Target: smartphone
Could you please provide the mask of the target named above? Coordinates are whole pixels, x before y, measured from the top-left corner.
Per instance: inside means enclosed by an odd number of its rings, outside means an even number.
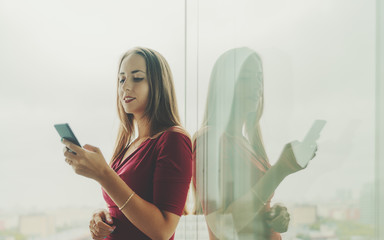
[[[320,137],[320,133],[324,127],[326,123],[326,121],[324,120],[315,120],[315,121],[311,127],[311,128],[303,140],[302,143],[309,144],[309,145],[314,144],[319,137]]]
[[[54,126],[59,134],[61,138],[63,138],[81,147],[80,143],[79,142],[73,132],[68,123],[63,123],[65,124],[55,124]]]
[[[314,154],[316,150],[314,147],[316,143],[320,136],[320,133],[324,127],[327,121],[323,120],[315,120],[307,134],[301,143],[297,145],[293,146],[293,151],[297,162],[301,167],[305,168],[309,162],[313,157]]]

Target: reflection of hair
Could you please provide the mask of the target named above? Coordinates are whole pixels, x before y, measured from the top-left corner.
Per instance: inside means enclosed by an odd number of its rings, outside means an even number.
[[[207,173],[211,170],[215,172],[221,171],[220,169],[222,155],[225,150],[221,148],[221,142],[223,134],[232,120],[237,118],[234,114],[234,102],[242,96],[235,96],[236,86],[243,80],[241,75],[251,70],[253,74],[250,78],[251,84],[256,87],[255,98],[257,102],[255,107],[255,111],[248,115],[244,126],[246,131],[246,135],[258,158],[268,161],[263,142],[259,123],[263,110],[263,81],[262,62],[260,57],[254,50],[245,47],[228,50],[219,57],[214,66],[211,73],[206,106],[203,121],[198,132],[194,135],[193,140],[195,155],[195,174],[203,174],[203,176],[195,176],[193,190],[197,189],[200,193],[195,192],[195,204],[194,214],[209,213],[221,205],[223,200],[218,188],[223,183],[219,182],[219,178],[208,178]]]
[[[150,126],[150,134],[151,136],[172,126],[180,125],[179,114],[178,114],[176,98],[171,70],[165,58],[157,52],[151,49],[138,47],[128,50],[121,58],[119,64],[119,70],[124,59],[133,54],[141,55],[145,60],[146,66],[146,71],[149,87],[148,103],[145,110],[144,116],[148,119]],[[133,115],[125,112],[119,98],[119,85],[117,85],[117,106],[120,123],[118,134],[113,155],[111,160],[111,164],[116,159],[127,143],[128,143],[132,140],[134,133],[134,128]]]
[[[249,66],[245,67],[246,64],[253,64],[253,68],[260,68],[261,72],[255,78],[253,84],[257,84],[257,92],[254,93],[257,95],[257,108],[255,108],[255,112],[249,116],[255,118],[251,121],[247,121],[245,125],[247,136],[255,151],[258,156],[268,161],[263,142],[261,132],[259,125],[259,121],[262,115],[264,102],[263,94],[264,90],[262,67],[262,62],[260,57],[254,50],[244,47],[229,50],[222,54],[216,62],[214,66],[211,74],[206,106],[203,122],[200,130],[214,128],[215,136],[210,136],[216,139],[215,144],[218,144],[219,139],[227,127],[230,120],[234,118],[233,112],[235,99],[240,96],[235,96],[235,89],[237,84],[241,81],[240,76],[243,71],[246,71]]]

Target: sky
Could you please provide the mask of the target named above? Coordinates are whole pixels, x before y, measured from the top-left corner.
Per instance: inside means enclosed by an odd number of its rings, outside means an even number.
[[[345,0],[339,1],[294,0],[256,1],[200,1],[196,12],[195,5],[189,5],[186,21],[184,1],[48,1],[0,0],[0,145],[0,209],[43,209],[64,206],[104,206],[100,186],[94,181],[76,175],[64,161],[60,139],[53,126],[57,123],[69,123],[81,143],[99,146],[108,162],[111,157],[118,125],[115,102],[117,64],[121,53],[134,46],[145,46],[155,49],[165,56],[173,72],[181,117],[192,136],[201,121],[204,110],[210,72],[217,58],[228,49],[240,46],[250,47],[261,55],[264,69],[265,105],[262,127],[267,152],[272,163],[278,158],[284,144],[296,139],[301,140],[316,118],[328,121],[321,135],[317,156],[305,170],[287,178],[275,193],[276,201],[310,202],[320,198],[331,199],[339,189],[349,189],[358,195],[364,184],[373,182],[374,164],[375,10],[374,1]]]

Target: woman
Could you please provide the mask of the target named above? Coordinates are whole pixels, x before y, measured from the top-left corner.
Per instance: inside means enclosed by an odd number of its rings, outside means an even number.
[[[81,148],[65,140],[64,156],[67,163],[71,165],[76,173],[95,180],[101,185],[104,198],[108,205],[108,210],[102,210],[95,214],[90,222],[90,229],[93,239],[123,240],[128,239],[173,239],[175,230],[184,208],[191,177],[191,142],[186,132],[180,125],[171,71],[166,61],[160,54],[153,50],[145,48],[133,48],[124,54],[120,60],[117,86],[117,105],[120,121],[120,125],[113,156],[108,166],[99,148],[88,145]]]
[[[302,169],[297,163],[292,148],[292,144],[300,144],[296,142],[286,145],[277,163],[273,167],[269,162],[262,139],[259,122],[263,111],[263,71],[260,57],[252,50],[248,48],[236,48],[228,51],[219,57],[215,64],[211,75],[205,114],[202,126],[195,136],[194,145],[194,183],[199,201],[206,218],[210,234],[210,239],[248,239],[277,240],[282,238],[279,233],[287,231],[290,218],[286,208],[280,205],[274,205],[271,209],[270,204],[273,193],[277,187],[286,176]]]

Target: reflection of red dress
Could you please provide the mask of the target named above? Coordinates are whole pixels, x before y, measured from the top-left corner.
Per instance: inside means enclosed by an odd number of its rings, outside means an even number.
[[[255,183],[260,180],[260,179],[271,166],[267,160],[259,158],[249,144],[246,139],[234,137],[227,134],[224,134],[221,139],[219,156],[222,168],[219,179],[222,189],[224,198],[223,201],[226,207],[240,196],[246,194]],[[264,215],[270,208],[270,199],[265,206],[245,228],[244,231],[249,233],[250,231],[253,239],[262,240],[281,240],[281,235],[268,227],[266,223]],[[196,172],[203,172],[196,169],[196,160],[205,161],[202,159],[196,159],[196,146],[195,141],[192,157],[193,161],[193,181],[196,188],[196,179],[200,175],[196,176]],[[208,209],[204,206],[202,206],[205,214],[211,213],[215,209]],[[209,228],[210,239],[214,240],[218,239]],[[201,151],[202,146],[209,147],[208,145],[200,143],[199,151]],[[243,231],[239,232],[240,237]],[[203,138],[197,138],[199,139],[204,141]],[[212,206],[208,206],[208,208],[212,208]]]
[[[126,150],[121,153],[119,158],[112,164],[112,168],[136,194],[145,200],[157,206],[160,210],[164,210],[175,214],[181,216],[184,208],[191,177],[191,139],[179,131],[169,131],[169,130],[154,138],[150,138],[146,140],[124,161],[120,165],[120,161]],[[137,240],[146,239],[150,239],[130,222],[103,189],[103,196],[108,205],[109,211],[113,218],[114,224],[117,226],[114,232],[105,239],[109,240],[121,240],[132,239]],[[170,239],[174,239],[173,235]]]

